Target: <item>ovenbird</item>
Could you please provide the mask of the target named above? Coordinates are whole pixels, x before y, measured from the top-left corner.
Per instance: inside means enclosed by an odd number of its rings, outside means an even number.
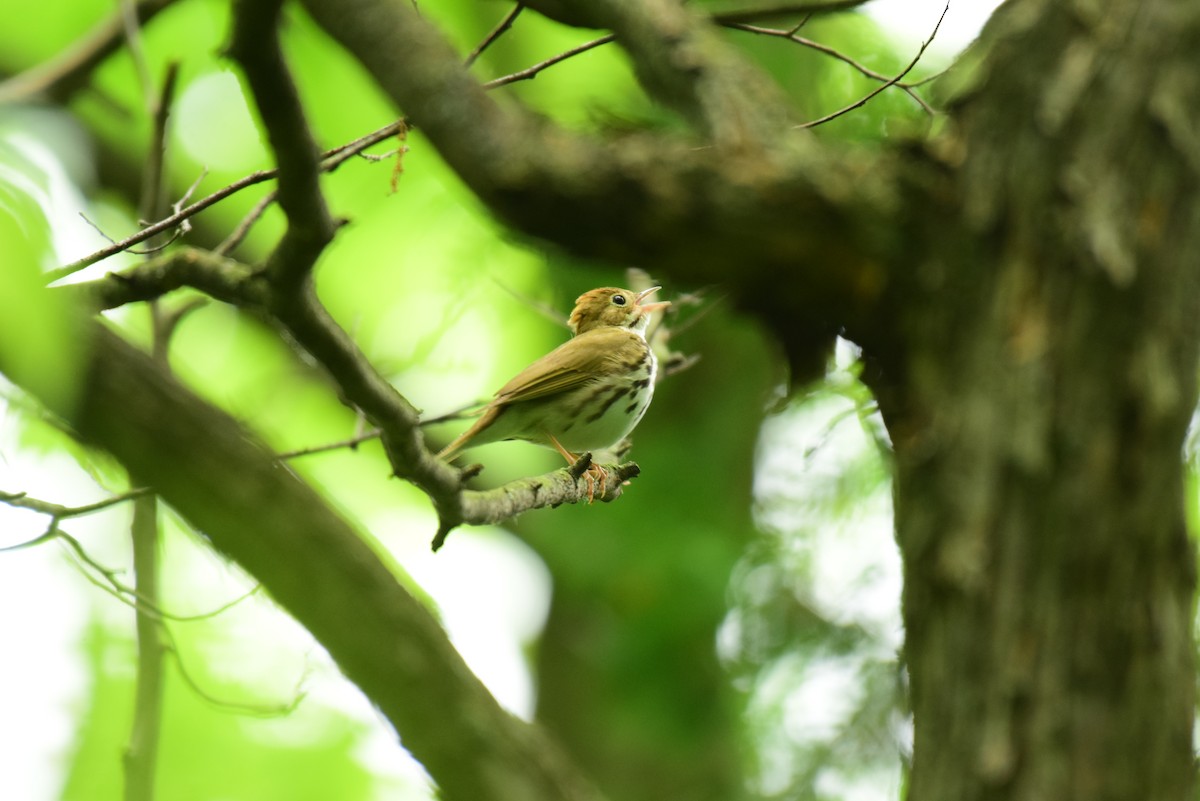
[[[659,286],[638,293],[625,289],[607,287],[590,290],[579,297],[567,323],[575,336],[519,373],[497,392],[475,423],[437,455],[451,459],[460,449],[498,441],[520,439],[554,448],[572,465],[580,452],[604,449],[617,444],[633,430],[650,404],[655,384],[656,359],[645,338],[651,312],[669,306],[669,302],[642,303]],[[603,477],[602,471],[588,471],[589,501],[592,497],[592,478]]]

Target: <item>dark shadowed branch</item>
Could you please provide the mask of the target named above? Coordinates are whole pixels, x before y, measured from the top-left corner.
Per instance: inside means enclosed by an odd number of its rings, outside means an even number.
[[[329,212],[319,183],[320,167],[319,151],[309,128],[297,89],[285,64],[278,37],[278,22],[282,0],[239,0],[235,5],[233,38],[228,51],[242,67],[259,111],[278,169],[277,199],[287,219],[287,230],[268,261],[267,270],[278,289],[298,288],[327,244],[333,239],[337,226]]]
[[[136,481],[148,484],[223,551],[256,577],[278,602],[319,639],[347,675],[361,687],[403,736],[406,747],[425,765],[447,799],[523,799],[527,801],[583,801],[600,797],[538,730],[506,713],[465,665],[429,612],[403,588],[358,534],[314,490],[283,466],[230,416],[196,397],[150,358],[98,324],[80,320],[79,332],[89,354],[77,402],[60,405],[44,398],[86,440],[109,451],[127,467]],[[0,361],[0,371],[12,366]]]

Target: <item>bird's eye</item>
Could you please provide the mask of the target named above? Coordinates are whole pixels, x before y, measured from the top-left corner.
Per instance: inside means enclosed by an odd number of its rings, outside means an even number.
[[[622,306],[626,305],[627,301],[626,297],[621,294],[617,294],[612,297],[612,303],[618,306]]]

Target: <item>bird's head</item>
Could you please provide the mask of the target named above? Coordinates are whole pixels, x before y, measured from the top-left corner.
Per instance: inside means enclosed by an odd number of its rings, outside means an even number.
[[[655,287],[639,292],[613,287],[604,287],[588,291],[579,297],[567,323],[574,334],[578,335],[590,330],[610,326],[622,327],[638,333],[644,333],[650,321],[650,314],[671,304],[667,301],[643,303],[644,299],[662,287]]]

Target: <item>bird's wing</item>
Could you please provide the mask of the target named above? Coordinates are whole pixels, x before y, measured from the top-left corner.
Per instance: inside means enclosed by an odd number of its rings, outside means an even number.
[[[568,391],[588,383],[617,369],[618,361],[616,357],[624,348],[628,348],[637,335],[620,328],[611,327],[592,330],[573,338],[533,363],[516,376],[497,392],[493,404],[508,404],[541,398]]]

